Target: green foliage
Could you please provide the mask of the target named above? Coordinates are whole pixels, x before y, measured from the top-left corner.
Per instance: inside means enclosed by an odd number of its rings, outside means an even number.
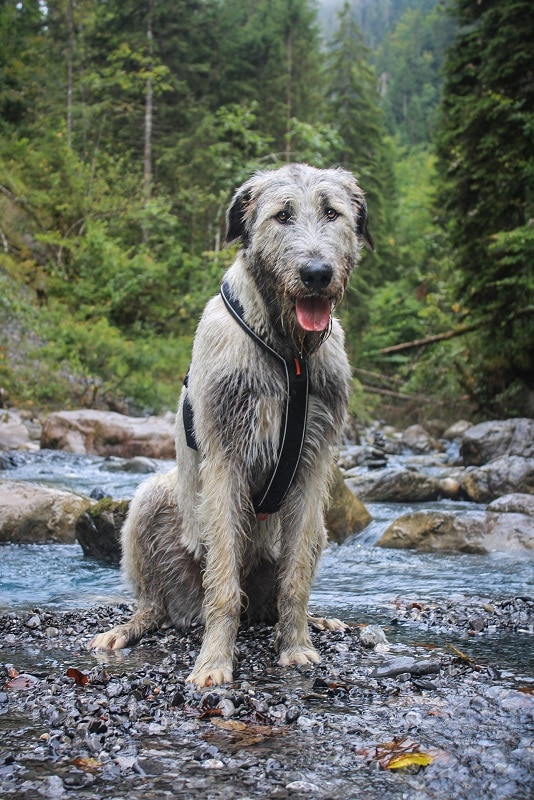
[[[134,410],[141,411],[154,408],[171,407],[175,404],[180,380],[187,370],[189,341],[168,339],[162,340],[151,335],[144,338],[128,339],[104,317],[89,321],[63,318],[61,308],[50,310],[46,330],[50,337],[48,342],[39,348],[39,355],[55,368],[58,373],[69,374],[71,382],[71,398],[81,405],[91,407],[101,404],[127,402]]]
[[[336,160],[354,172],[365,189],[376,252],[369,275],[371,282],[375,283],[393,272],[393,255],[390,250],[387,232],[390,222],[394,192],[392,168],[392,153],[386,141],[379,101],[377,77],[369,62],[370,54],[352,14],[351,6],[346,2],[339,15],[338,29],[330,45],[327,61],[327,96],[329,103],[329,120],[338,130],[341,145],[336,152]]]
[[[27,1],[5,0],[0,11],[0,382],[15,403],[51,406],[84,404],[157,411],[174,407],[199,316],[236,251],[223,249],[225,211],[234,188],[256,170],[299,159],[321,167],[339,164],[355,171],[367,196],[375,253],[365,253],[341,312],[353,362],[367,374],[354,384],[353,409],[364,420],[378,412],[377,390],[420,395],[430,392],[450,401],[461,393],[487,409],[521,410],[532,362],[532,188],[532,82],[528,80],[532,20],[526,0],[503,3],[454,0],[460,32],[448,60],[437,159],[432,145],[445,51],[457,26],[437,0],[354,0],[342,9],[327,47],[322,45],[312,0],[146,0]],[[394,354],[378,352],[402,342],[440,334],[470,322],[480,326],[463,337]],[[374,395],[364,394],[367,381],[375,380]]]
[[[469,308],[471,318],[481,323],[480,335],[471,341],[477,400],[482,407],[495,413],[509,413],[509,402],[500,403],[499,397],[526,395],[532,387],[532,231],[530,221],[534,212],[532,185],[534,170],[534,84],[526,78],[532,67],[531,45],[534,34],[534,20],[528,0],[513,0],[507,3],[478,3],[473,0],[456,0],[454,10],[462,27],[448,57],[439,143],[441,185],[439,195],[440,212],[453,248],[454,260],[460,279],[458,285],[459,301]]]
[[[375,60],[380,79],[386,123],[390,134],[398,134],[403,144],[429,143],[433,137],[440,98],[441,73],[445,51],[452,40],[455,26],[441,3],[418,3],[406,9],[395,25],[385,37],[375,55]]]

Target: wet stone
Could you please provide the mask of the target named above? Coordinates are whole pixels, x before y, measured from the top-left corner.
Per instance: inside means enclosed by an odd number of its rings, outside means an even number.
[[[382,665],[375,668],[371,674],[374,677],[379,679],[382,678],[395,677],[403,673],[407,673],[410,674],[411,669],[415,663],[415,659],[411,657],[400,657],[387,662]]]
[[[362,646],[371,648],[381,644],[387,644],[388,640],[382,628],[377,625],[369,625],[361,629],[359,636]]]

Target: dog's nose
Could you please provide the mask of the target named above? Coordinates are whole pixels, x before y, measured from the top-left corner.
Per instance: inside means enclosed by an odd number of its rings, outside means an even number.
[[[333,269],[329,264],[317,259],[312,259],[300,269],[300,277],[306,288],[313,290],[319,290],[324,289],[330,284],[333,274]]]

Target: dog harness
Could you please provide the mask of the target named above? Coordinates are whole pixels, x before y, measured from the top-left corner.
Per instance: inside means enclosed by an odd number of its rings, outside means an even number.
[[[232,296],[227,282],[222,282],[221,295],[228,311],[254,341],[278,362],[285,377],[286,395],[276,462],[263,488],[253,499],[253,507],[259,520],[265,520],[269,514],[275,513],[279,510],[291,487],[300,461],[305,437],[309,387],[308,371],[305,359],[301,357],[296,357],[286,360],[260,337],[245,321],[243,308],[237,299]],[[192,449],[199,450],[195,435],[193,411],[187,392],[183,404],[183,420],[187,444]],[[188,373],[183,384],[188,385]]]

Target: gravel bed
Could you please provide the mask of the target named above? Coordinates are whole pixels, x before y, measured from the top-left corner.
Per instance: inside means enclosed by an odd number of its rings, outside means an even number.
[[[184,682],[200,646],[202,629],[183,634],[172,629],[156,633],[131,650],[96,657],[84,647],[97,630],[124,621],[132,609],[128,604],[67,613],[38,610],[4,613],[0,618],[0,798],[158,799],[249,800],[253,798],[295,798],[299,800],[423,800],[453,798],[457,800],[528,800],[534,791],[534,681],[478,663],[458,649],[421,642],[409,645],[393,641],[398,626],[411,627],[416,635],[429,627],[449,632],[466,629],[480,636],[506,630],[522,637],[532,626],[532,600],[517,597],[488,606],[440,604],[429,606],[398,601],[389,627],[356,626],[347,633],[312,633],[324,661],[313,669],[277,667],[271,627],[240,630],[235,682],[200,693]]]
[[[403,623],[416,624],[423,628],[448,635],[452,633],[473,635],[482,633],[493,634],[507,632],[534,633],[534,599],[530,597],[513,597],[495,601],[488,601],[481,598],[472,598],[468,601],[460,603],[449,600],[434,602],[417,602],[400,600],[392,606],[392,620],[394,624]]]

